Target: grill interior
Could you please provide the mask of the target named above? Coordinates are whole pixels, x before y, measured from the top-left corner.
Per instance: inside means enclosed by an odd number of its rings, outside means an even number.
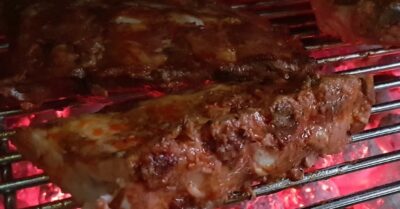
[[[342,43],[337,39],[326,36],[320,33],[317,28],[315,18],[308,0],[273,0],[255,1],[249,1],[232,4],[232,8],[253,12],[270,19],[273,24],[288,26],[291,34],[301,39],[305,46],[310,52],[311,56],[315,57],[320,64],[328,65],[339,62],[348,62],[361,63],[365,60],[364,64],[357,64],[348,69],[338,72],[342,74],[379,74],[384,72],[400,70],[400,62],[393,58],[400,54],[400,49],[394,48],[387,49],[380,46],[351,45]],[[298,181],[283,180],[273,184],[255,186],[251,194],[233,193],[227,203],[234,203],[246,200],[253,196],[259,196],[271,194],[285,189],[342,175],[381,165],[400,161],[400,150],[390,152],[348,162],[322,169],[306,174],[304,178]],[[4,208],[9,209],[16,209],[16,190],[48,183],[50,179],[45,175],[37,175],[14,179],[12,173],[12,164],[22,160],[21,155],[9,149],[8,138],[13,136],[13,131],[2,131],[0,135],[0,176],[1,180],[0,191],[4,198]],[[307,208],[342,208],[400,192],[400,179],[397,181],[370,189],[333,199],[329,199],[313,205],[304,206]],[[373,128],[352,136],[352,143],[360,142],[394,134],[400,132],[400,123],[390,124],[390,125]],[[400,98],[395,98],[395,100],[377,104],[373,107],[372,112],[376,115],[400,109]],[[388,80],[376,82],[375,90],[380,92],[392,90],[400,86],[400,77],[393,77]],[[55,201],[45,204],[28,208],[44,208],[48,209],[63,208],[71,208],[75,207],[71,199],[67,199]],[[0,116],[3,121],[11,116],[16,117],[23,114],[19,109],[14,111],[0,112]],[[367,59],[383,59],[388,57],[384,63],[369,65]],[[6,52],[8,45],[4,42],[0,47],[0,53]]]

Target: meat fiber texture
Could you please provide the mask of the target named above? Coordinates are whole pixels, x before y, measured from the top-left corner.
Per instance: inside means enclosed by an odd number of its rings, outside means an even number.
[[[10,62],[11,69],[1,82],[1,92],[5,100],[12,98],[19,102],[39,104],[53,97],[88,93],[101,93],[107,96],[108,89],[119,90],[127,88],[149,86],[165,92],[167,96],[131,104],[127,110],[110,113],[100,113],[52,122],[42,126],[20,129],[13,140],[24,157],[42,167],[53,181],[72,194],[75,200],[85,208],[140,209],[168,209],[211,208],[221,205],[231,191],[248,191],[254,182],[272,182],[281,178],[300,179],[304,168],[312,165],[318,156],[338,152],[349,140],[351,133],[362,130],[368,120],[374,95],[372,77],[366,76],[318,75],[316,67],[299,42],[287,36],[285,32],[272,26],[266,21],[258,17],[233,11],[210,2],[177,0],[153,1],[102,0],[14,1],[4,3],[7,28],[11,37]]]
[[[343,41],[354,43],[380,44],[386,46],[400,46],[400,0],[310,0],[315,11],[319,28],[325,33],[333,36],[342,38]]]
[[[269,183],[282,178],[298,179],[302,177],[304,168],[310,167],[319,156],[338,152],[348,143],[351,134],[361,130],[368,121],[373,100],[373,86],[371,77],[335,76],[317,76],[297,82],[281,81],[268,84],[257,82],[244,82],[232,84],[216,84],[199,91],[167,96],[161,98],[140,102],[128,112],[93,114],[64,120],[36,128],[28,128],[18,131],[14,142],[25,157],[43,168],[53,181],[62,187],[66,192],[70,192],[78,203],[85,204],[84,208],[145,209],[166,209],[213,208],[222,204],[230,192],[239,191],[248,191],[253,182]]]
[[[19,105],[25,109],[36,107],[44,102],[79,95],[89,95],[106,96],[114,93],[130,91],[141,91],[144,85],[168,93],[197,88],[210,81],[224,82],[228,81],[271,80],[284,77],[294,79],[313,70],[301,43],[289,37],[283,29],[273,27],[264,19],[248,14],[239,13],[209,1],[169,0],[136,1],[132,0],[59,0],[55,1],[41,0],[4,0],[4,14],[7,25],[10,48],[7,60],[0,74],[0,102],[4,108],[11,108]]]

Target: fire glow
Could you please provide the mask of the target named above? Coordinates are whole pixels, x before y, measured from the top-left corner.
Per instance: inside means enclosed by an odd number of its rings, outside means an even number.
[[[63,199],[70,197],[70,195],[62,192],[60,188],[51,183],[43,185],[28,188],[17,191],[17,208],[23,208],[50,202]],[[30,162],[23,161],[16,163],[12,165],[13,173],[13,177],[18,178],[30,176],[39,174],[43,174],[42,170],[36,167]]]
[[[224,207],[224,209],[292,209],[299,208],[322,201],[342,196],[391,182],[400,179],[400,162],[380,166],[341,176],[336,177],[326,180],[307,184],[301,187],[287,189],[271,195],[262,196],[250,201],[241,203],[237,205]],[[400,150],[400,134],[395,134],[359,143],[348,145],[342,153],[326,156],[320,160],[316,165],[310,168],[308,172],[338,164],[343,162],[355,160],[393,151]],[[24,208],[63,199],[70,197],[70,195],[63,193],[61,189],[52,183],[48,184],[24,189],[17,191],[17,208]],[[67,117],[80,114],[80,112],[68,107],[64,109],[34,115],[30,114],[23,117],[11,119],[7,124],[12,124],[9,128],[23,127],[53,119]],[[395,209],[400,208],[400,194],[395,196],[379,199],[357,205],[350,207],[353,209]],[[23,161],[12,164],[14,179],[35,175],[42,174],[42,170],[36,167],[30,162]],[[367,129],[388,125],[400,122],[400,111],[397,110],[371,117],[371,122]],[[377,93],[377,103],[396,100],[400,98],[400,88]],[[336,66],[336,70],[342,70],[358,66],[358,64],[350,63],[345,66],[343,65]],[[100,107],[90,105],[85,109],[93,108],[84,112],[96,112]],[[16,149],[10,144],[11,151]],[[1,204],[0,209],[5,208]]]
[[[250,201],[230,207],[225,207],[224,209],[296,209],[330,199],[347,195],[395,181],[400,179],[400,162],[396,162],[336,177],[326,180],[310,183],[300,187],[287,189],[277,193],[266,196],[262,196]],[[342,153],[326,156],[318,161],[308,172],[336,165],[348,161],[356,160],[394,151],[400,150],[400,134],[395,134],[363,142],[348,145]],[[400,194],[378,199],[350,207],[353,209],[396,209],[400,208]],[[366,129],[380,127],[394,124],[400,122],[400,110],[392,110],[394,111],[372,116],[370,123]],[[377,92],[377,103],[398,100],[400,97],[400,88]],[[333,68],[328,66],[331,70],[338,71],[352,69],[359,66],[362,61],[358,60],[338,65]],[[398,60],[399,55],[387,58],[377,59],[363,60],[364,64],[381,64],[381,62],[393,62]],[[389,72],[388,74],[394,77],[399,77],[400,73],[396,72]]]

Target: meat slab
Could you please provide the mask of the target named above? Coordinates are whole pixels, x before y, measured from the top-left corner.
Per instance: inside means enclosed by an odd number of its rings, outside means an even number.
[[[350,134],[361,130],[368,121],[373,98],[371,94],[373,90],[371,77],[362,78],[350,76],[315,76],[315,77],[297,82],[278,82],[270,84],[264,84],[257,82],[244,82],[232,84],[214,84],[200,91],[168,96],[139,103],[129,111],[125,112],[88,115],[61,121],[41,127],[20,130],[13,141],[26,158],[40,165],[53,180],[87,208],[103,207],[96,200],[100,197],[114,209],[168,209],[211,208],[221,205],[231,191],[247,191],[253,182],[271,182],[284,177],[295,179],[302,178],[303,169],[312,165],[318,156],[335,153],[341,150],[350,138]]]
[[[325,33],[342,38],[345,42],[359,43],[380,44],[390,46],[394,45],[399,46],[400,44],[400,0],[311,0],[313,7],[315,11],[319,28]]]
[[[22,107],[28,108],[49,100],[78,95],[107,95],[111,92],[119,92],[131,89],[136,90],[146,85],[168,92],[177,92],[181,90],[201,87],[205,81],[259,80],[266,81],[280,78],[295,79],[313,70],[301,44],[287,35],[284,30],[272,26],[260,17],[239,13],[206,1],[155,0],[151,1],[117,0],[59,0],[55,1],[41,0],[26,1],[22,0],[5,0],[4,11],[10,45],[10,52],[7,56],[9,61],[0,73],[0,100],[5,108],[15,106],[23,102]]]
[[[12,98],[19,102],[34,104],[56,97],[79,94],[104,93],[134,87],[152,86],[165,92],[166,96],[130,104],[129,110],[93,114],[52,122],[42,126],[20,129],[13,140],[24,157],[42,167],[53,181],[72,194],[75,200],[86,208],[139,209],[206,209],[220,206],[232,191],[247,191],[254,182],[271,182],[284,177],[295,179],[302,178],[303,169],[312,165],[318,156],[338,152],[349,141],[351,133],[362,130],[369,118],[371,106],[374,101],[372,79],[368,76],[319,75],[315,66],[299,42],[287,36],[285,32],[272,26],[258,17],[233,11],[210,2],[170,0],[158,1],[98,0],[61,0],[55,1],[33,0],[27,1],[6,1],[4,5],[8,31],[11,43],[9,69],[1,83],[1,92],[5,100]]]

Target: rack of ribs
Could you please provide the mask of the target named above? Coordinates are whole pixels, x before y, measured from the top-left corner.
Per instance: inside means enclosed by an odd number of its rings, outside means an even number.
[[[311,2],[316,14],[318,26],[324,33],[342,38],[343,41],[355,43],[360,43],[379,44],[391,46],[394,45],[398,46],[400,43],[400,0],[312,0]]]
[[[248,189],[253,182],[270,182],[284,177],[301,178],[303,169],[312,165],[317,157],[326,154],[330,154],[340,151],[348,141],[351,133],[361,130],[368,121],[372,99],[367,93],[372,91],[371,80],[350,76],[326,76],[305,81],[262,84],[255,82],[235,84],[215,84],[200,91],[168,96],[139,103],[128,112],[94,114],[66,120],[39,128],[20,129],[14,141],[21,152],[29,159],[41,166],[51,178],[80,202],[95,202],[96,198],[106,195],[113,196],[110,208],[132,208],[153,209],[176,208],[210,208],[220,205],[230,192]]]
[[[172,1],[90,1],[74,0],[70,1],[35,1],[27,7],[7,5],[13,15],[20,14],[20,18],[9,18],[18,22],[17,29],[7,29],[19,35],[13,36],[11,52],[13,70],[15,76],[4,84],[30,85],[24,101],[38,102],[32,83],[51,86],[48,82],[64,85],[70,79],[74,88],[77,80],[87,85],[89,90],[95,86],[99,88],[128,86],[152,85],[167,92],[166,96],[130,104],[129,110],[92,114],[57,121],[35,127],[21,128],[13,139],[22,155],[43,168],[53,181],[72,194],[75,200],[86,208],[141,209],[212,208],[221,205],[231,191],[248,191],[254,182],[271,182],[283,178],[300,179],[304,169],[310,167],[319,156],[339,152],[349,140],[352,133],[362,130],[368,121],[374,96],[371,76],[321,75],[298,41],[288,37],[282,30],[273,27],[259,17],[235,12],[212,3]],[[45,87],[45,92],[60,92]]]
[[[293,79],[314,70],[301,44],[287,35],[284,29],[273,27],[265,20],[248,14],[239,13],[212,3],[202,3],[179,1],[132,1],[120,0],[111,2],[98,0],[88,2],[76,0],[47,1],[43,0],[29,1],[11,1],[5,2],[5,20],[7,20],[10,49],[0,76],[0,100],[4,107],[14,107],[20,103],[25,109],[37,106],[44,102],[62,97],[81,95],[108,95],[112,92],[131,91],[140,91],[144,85],[169,93],[200,87],[207,81],[258,80],[271,80],[286,77]]]

